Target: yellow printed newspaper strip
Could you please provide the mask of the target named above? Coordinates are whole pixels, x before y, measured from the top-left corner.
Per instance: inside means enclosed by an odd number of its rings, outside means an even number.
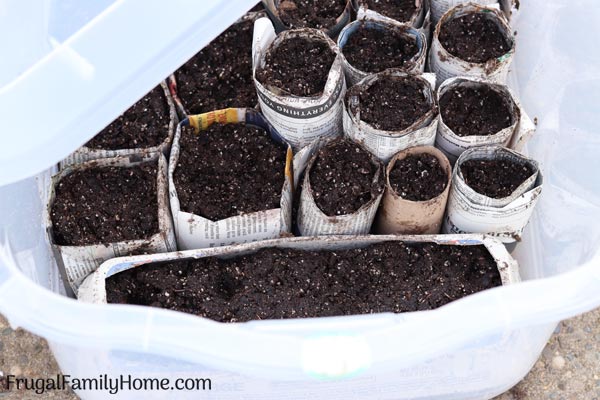
[[[291,147],[288,146],[287,152],[286,154],[286,158],[285,175],[288,181],[290,182],[292,191],[292,193],[294,189],[293,170],[293,153]]]
[[[205,130],[214,123],[226,124],[233,123],[244,122],[246,109],[231,108],[214,111],[202,114],[195,115],[188,117],[190,124],[195,130],[197,132]]]

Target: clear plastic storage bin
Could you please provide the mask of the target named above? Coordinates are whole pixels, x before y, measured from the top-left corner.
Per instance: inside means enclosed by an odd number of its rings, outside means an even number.
[[[487,399],[508,389],[526,375],[538,357],[558,321],[600,306],[600,179],[597,172],[600,152],[600,126],[596,112],[600,103],[600,54],[595,50],[600,33],[600,8],[595,0],[527,0],[520,3],[522,8],[513,28],[518,32],[516,60],[511,73],[511,85],[520,95],[526,109],[538,122],[538,131],[527,152],[540,161],[545,174],[545,191],[516,253],[525,283],[490,290],[427,312],[299,320],[263,321],[227,325],[171,311],[133,306],[103,306],[84,304],[61,295],[62,285],[41,224],[45,195],[53,165],[86,141],[249,9],[256,0],[146,1],[13,0],[0,3],[0,47],[4,55],[0,70],[0,112],[2,123],[0,155],[0,310],[10,321],[47,339],[64,373],[83,378],[131,374],[135,377],[203,377],[212,379],[212,391],[177,393],[176,398],[237,399]],[[167,398],[169,393],[157,392],[122,392],[117,398]],[[83,399],[105,399],[107,392],[78,392]]]

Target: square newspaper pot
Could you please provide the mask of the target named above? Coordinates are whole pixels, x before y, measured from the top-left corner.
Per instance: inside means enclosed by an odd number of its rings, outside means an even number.
[[[231,108],[188,117],[183,120],[177,127],[170,157],[168,175],[170,204],[175,226],[175,233],[179,249],[184,250],[222,246],[276,238],[290,234],[293,191],[293,153],[291,148],[279,134],[260,113],[253,109],[241,108]],[[246,124],[266,130],[274,141],[286,144],[287,150],[285,173],[285,181],[282,186],[280,208],[249,213],[214,221],[182,210],[174,181],[174,174],[179,159],[181,130],[182,126],[191,126],[198,132],[205,131],[212,123],[229,124]]]
[[[60,163],[60,168],[63,169],[70,165],[79,164],[88,161],[99,159],[119,157],[129,157],[132,162],[144,160],[152,159],[155,153],[161,153],[168,157],[176,126],[179,120],[177,114],[175,102],[171,94],[166,82],[161,82],[160,86],[162,87],[168,105],[169,113],[169,123],[167,135],[162,143],[156,146],[144,148],[139,148],[112,150],[96,149],[84,146],[82,146],[62,161]]]
[[[105,281],[109,277],[132,268],[139,268],[151,263],[211,257],[228,258],[253,253],[261,249],[270,248],[284,248],[304,250],[337,250],[358,248],[384,242],[429,243],[458,246],[484,245],[496,262],[503,286],[521,282],[518,262],[511,257],[502,243],[491,237],[482,235],[424,235],[420,236],[410,235],[367,235],[365,236],[337,236],[285,238],[238,245],[206,249],[200,249],[162,254],[126,257],[110,260],[104,264],[82,284],[79,293],[79,300],[87,303],[106,304],[107,300]]]
[[[167,160],[161,153],[154,153],[149,159],[133,161],[127,157],[104,158],[66,167],[52,178],[48,202],[45,212],[45,224],[49,241],[69,295],[76,293],[82,281],[101,264],[109,259],[137,252],[151,252],[158,253],[176,251],[175,236],[169,206],[167,180]],[[55,243],[51,215],[51,208],[55,198],[55,188],[63,178],[75,172],[101,167],[120,167],[127,168],[148,163],[158,163],[157,186],[159,232],[146,239],[128,240],[110,243],[77,246],[73,245],[59,245]]]

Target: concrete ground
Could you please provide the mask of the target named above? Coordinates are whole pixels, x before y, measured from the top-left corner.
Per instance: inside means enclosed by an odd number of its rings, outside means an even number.
[[[495,400],[600,400],[600,309],[580,317],[561,323],[534,368],[524,380],[508,392],[496,398]],[[45,341],[38,337],[22,330],[12,330],[4,318],[0,315],[0,373],[29,377],[52,377],[58,373],[59,369]],[[0,379],[0,400],[42,399],[59,400],[77,400],[77,396],[69,391],[56,391],[46,394],[42,397],[31,393],[19,392],[3,393],[3,379]]]

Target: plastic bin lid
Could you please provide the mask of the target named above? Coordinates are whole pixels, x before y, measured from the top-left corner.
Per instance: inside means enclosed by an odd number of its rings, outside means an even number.
[[[0,186],[31,176],[53,165],[83,144],[186,61],[253,6],[258,0],[205,0],[201,1],[179,0],[96,0],[92,1],[70,0],[20,0],[0,2],[0,50],[3,55],[0,65],[0,113],[3,127],[0,133]]]

